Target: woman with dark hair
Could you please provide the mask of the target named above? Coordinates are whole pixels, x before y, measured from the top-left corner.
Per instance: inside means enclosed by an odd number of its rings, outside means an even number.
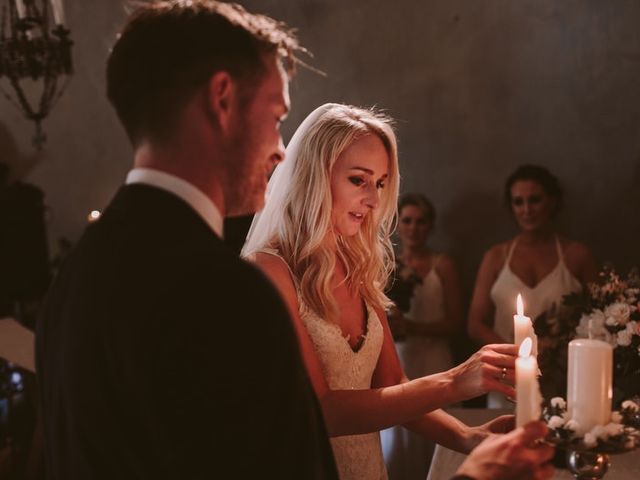
[[[398,222],[397,231],[400,243],[400,251],[396,258],[395,284],[399,286],[405,298],[394,297],[395,285],[391,287],[389,295],[396,305],[388,310],[390,324],[396,338],[396,347],[401,363],[408,378],[413,379],[448,370],[454,365],[449,343],[450,339],[461,330],[463,316],[458,277],[453,261],[447,254],[437,252],[431,249],[427,242],[435,224],[436,212],[432,202],[421,193],[407,193],[400,197],[398,204]],[[423,437],[401,427],[395,427],[382,432],[383,449],[390,477],[396,479],[424,479],[427,475],[434,444]]]
[[[399,271],[397,275],[406,280],[410,278],[415,279],[412,294],[405,310],[392,307],[390,319],[402,339],[396,346],[406,374],[410,379],[450,369],[453,365],[448,340],[459,331],[462,321],[462,312],[458,276],[452,260],[448,255],[434,251],[428,246],[427,241],[434,227],[436,214],[432,202],[422,194],[408,193],[400,198],[398,206],[398,223],[397,230],[400,242],[400,250],[396,264]]]
[[[587,283],[596,279],[597,267],[591,252],[585,245],[557,234],[554,221],[562,203],[562,190],[556,177],[543,167],[532,165],[523,165],[510,175],[505,186],[505,199],[521,231],[514,238],[491,247],[485,254],[478,273],[469,313],[468,326],[469,335],[479,344],[514,342],[513,319],[517,294],[521,293],[525,301],[527,316],[534,319],[543,313],[559,306],[564,295],[581,290]],[[506,399],[500,395],[489,395],[489,407],[499,408],[507,405]]]

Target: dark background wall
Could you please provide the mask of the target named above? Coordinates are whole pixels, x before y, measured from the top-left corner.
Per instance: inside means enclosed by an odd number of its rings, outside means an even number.
[[[640,2],[633,0],[517,0],[434,0],[422,2],[403,0],[251,0],[243,3],[251,10],[268,13],[298,28],[301,40],[316,56],[310,63],[328,74],[324,77],[302,69],[291,86],[293,109],[284,127],[285,141],[310,110],[327,101],[379,106],[396,118],[400,147],[403,191],[420,191],[432,198],[440,214],[433,245],[451,253],[458,262],[467,296],[483,251],[490,245],[516,232],[502,202],[502,185],[507,175],[519,164],[530,162],[546,165],[559,176],[566,189],[566,207],[559,220],[561,231],[590,245],[600,259],[613,261],[621,270],[640,263],[640,28]],[[73,37],[76,74],[45,126],[49,139],[40,157],[30,155],[32,127],[3,100],[0,104],[0,134],[4,127],[23,153],[6,157],[19,175],[43,188],[50,211],[48,225],[52,243],[62,235],[76,240],[85,224],[88,211],[105,206],[129,169],[131,154],[126,139],[104,97],[104,60],[125,12],[120,1],[87,0],[68,2],[68,15]]]

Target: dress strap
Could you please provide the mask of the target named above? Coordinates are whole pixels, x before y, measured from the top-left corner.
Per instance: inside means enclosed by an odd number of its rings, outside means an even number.
[[[436,268],[439,262],[441,255],[442,254],[435,254],[434,253],[432,262],[430,267],[427,273],[424,278],[427,278],[425,277],[432,274],[432,273],[436,274]]]
[[[509,265],[514,251],[517,244],[517,237],[515,237],[509,248],[505,264],[507,266]]]
[[[562,247],[559,239],[557,235],[555,235],[555,241],[557,253],[558,258],[559,262],[564,262],[564,256]]]

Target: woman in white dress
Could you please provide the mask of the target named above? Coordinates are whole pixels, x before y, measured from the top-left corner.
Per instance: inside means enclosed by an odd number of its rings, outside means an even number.
[[[401,249],[396,268],[400,270],[399,276],[416,279],[407,312],[403,313],[396,306],[388,310],[390,325],[396,339],[396,347],[404,372],[410,380],[448,370],[453,367],[453,363],[449,340],[462,330],[463,315],[457,273],[452,260],[448,255],[431,250],[426,242],[435,224],[436,214],[432,202],[421,194],[409,193],[402,196],[398,203],[399,220],[398,231]],[[391,478],[395,480],[425,480],[434,446],[432,442],[402,427],[394,427],[381,433],[385,461]]]
[[[534,319],[543,313],[559,306],[564,295],[578,291],[588,283],[596,279],[597,267],[590,250],[582,244],[559,235],[554,224],[554,218],[562,205],[562,190],[557,179],[544,167],[532,165],[522,165],[508,178],[505,187],[505,199],[520,229],[520,233],[513,238],[493,246],[485,254],[478,273],[468,319],[468,330],[471,337],[479,344],[514,341],[513,322],[517,294],[521,293],[525,301],[526,315]],[[503,395],[490,394],[488,400],[489,408],[505,408],[511,404]]]
[[[253,259],[278,288],[290,311],[308,373],[321,405],[341,480],[373,480],[387,478],[379,437],[380,429],[400,424],[459,451],[469,451],[491,431],[503,429],[512,423],[512,417],[502,417],[481,427],[468,427],[438,408],[494,390],[513,396],[513,370],[516,354],[514,345],[487,345],[461,365],[444,373],[409,381],[400,366],[384,311],[390,303],[382,291],[393,265],[393,253],[389,239],[395,214],[399,180],[396,140],[387,118],[372,111],[336,104],[327,104],[313,111],[297,130],[287,149],[285,161],[277,167],[269,183],[265,208],[254,221],[242,254]],[[500,382],[504,372],[511,385]]]

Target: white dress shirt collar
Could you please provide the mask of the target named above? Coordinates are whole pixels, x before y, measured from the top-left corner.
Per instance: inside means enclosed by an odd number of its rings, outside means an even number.
[[[134,168],[128,173],[125,184],[132,184],[139,183],[156,187],[169,192],[175,195],[187,203],[210,227],[221,239],[223,236],[223,218],[220,212],[214,203],[200,190],[190,183],[178,177],[168,173],[154,169],[148,168]]]

